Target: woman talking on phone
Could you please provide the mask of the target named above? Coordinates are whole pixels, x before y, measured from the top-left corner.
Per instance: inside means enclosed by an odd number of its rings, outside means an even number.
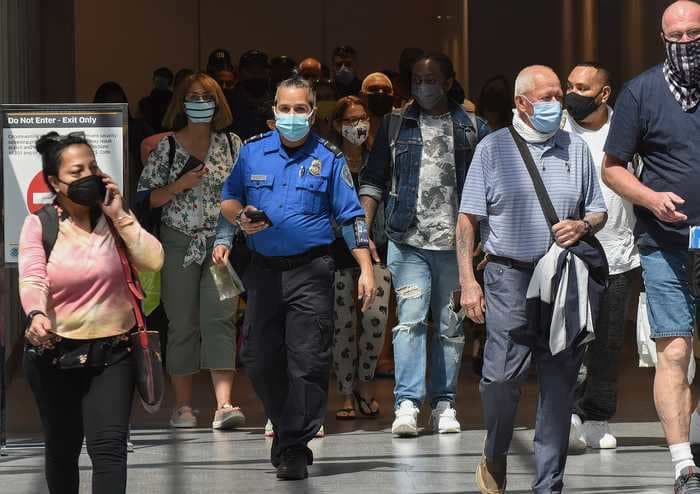
[[[216,226],[219,219],[221,190],[237,159],[241,143],[236,135],[221,131],[231,125],[232,115],[221,88],[210,76],[201,73],[188,76],[178,87],[165,116],[165,126],[175,131],[173,136],[164,137],[150,156],[139,181],[138,190],[142,198],[147,194],[151,208],[162,208],[160,234],[165,251],[165,259],[161,281],[161,298],[169,321],[166,365],[173,382],[176,405],[170,421],[171,427],[182,428],[196,427],[197,419],[192,408],[192,390],[193,376],[203,369],[209,370],[218,406],[212,421],[213,429],[229,429],[244,424],[245,417],[239,408],[232,405],[231,400],[236,355],[234,314],[237,304],[235,299],[220,300],[215,283],[210,271]]]
[[[81,132],[62,136],[52,132],[40,138],[35,145],[42,157],[44,180],[56,195],[55,203],[26,218],[20,238],[19,251],[20,298],[28,319],[24,360],[24,370],[39,408],[45,439],[45,465],[48,487],[50,494],[77,494],[79,490],[79,459],[84,437],[93,466],[92,493],[122,494],[126,491],[127,457],[126,444],[134,385],[134,366],[128,334],[136,324],[131,297],[115,242],[123,243],[132,265],[139,270],[158,271],[163,264],[163,250],[157,239],[144,230],[130,213],[125,211],[121,194],[113,180],[99,171],[92,148]]]

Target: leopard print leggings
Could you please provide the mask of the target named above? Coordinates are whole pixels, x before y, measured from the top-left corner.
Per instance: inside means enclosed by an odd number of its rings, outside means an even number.
[[[367,383],[373,379],[379,355],[382,349],[387,321],[391,282],[391,276],[386,266],[375,263],[374,274],[377,293],[374,304],[361,317],[361,325],[357,324],[359,305],[355,297],[359,268],[353,268],[338,270],[335,275],[335,330],[332,344],[334,368],[339,391],[345,395],[351,395],[355,388],[356,378]]]

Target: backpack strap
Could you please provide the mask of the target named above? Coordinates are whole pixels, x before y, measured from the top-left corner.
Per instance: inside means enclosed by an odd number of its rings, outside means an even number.
[[[167,137],[169,144],[168,160],[169,168],[171,169],[174,162],[174,160],[176,152],[176,144],[174,136],[172,134]]]
[[[59,228],[59,218],[57,209],[53,205],[45,206],[35,213],[39,217],[42,227],[42,242],[44,249],[47,263],[49,259],[54,246],[57,240]]]

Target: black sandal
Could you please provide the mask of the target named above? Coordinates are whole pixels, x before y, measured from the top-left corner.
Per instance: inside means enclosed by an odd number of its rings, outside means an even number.
[[[356,412],[355,408],[342,408],[338,409],[335,416],[337,421],[338,420],[352,420],[356,419]],[[341,413],[345,413],[347,415],[338,415]],[[352,415],[349,414],[352,413]]]
[[[371,403],[378,403],[374,397],[373,397],[368,401],[363,398],[359,393],[360,392],[355,392],[354,395],[357,402],[360,413],[366,417],[377,417],[379,414],[379,409],[375,410],[372,410]]]

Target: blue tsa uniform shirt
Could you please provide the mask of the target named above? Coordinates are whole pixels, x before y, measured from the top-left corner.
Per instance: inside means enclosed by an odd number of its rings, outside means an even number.
[[[333,221],[339,225],[351,225],[357,217],[364,219],[364,211],[359,202],[350,171],[342,154],[335,146],[311,132],[303,146],[288,151],[281,142],[277,131],[272,131],[249,139],[241,149],[238,162],[223,187],[222,200],[236,200],[245,206],[250,205],[266,213],[273,226],[248,237],[248,247],[264,256],[290,256],[303,253],[315,247],[331,244],[335,239]]]

